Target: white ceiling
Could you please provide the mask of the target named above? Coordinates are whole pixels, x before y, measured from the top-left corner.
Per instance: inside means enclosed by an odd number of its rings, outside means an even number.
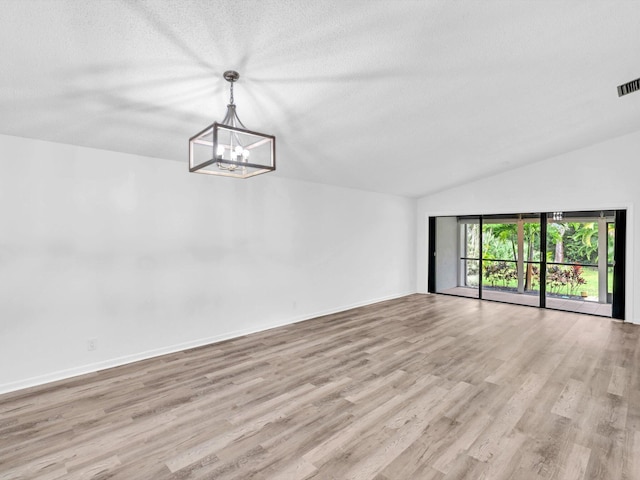
[[[225,114],[229,85],[220,77],[226,69],[237,69],[242,76],[234,91],[239,116],[248,128],[277,135],[278,169],[273,175],[409,196],[427,194],[640,129],[640,92],[618,99],[616,86],[640,76],[640,1],[580,1],[325,0],[0,0],[0,133],[144,155],[183,163],[186,172],[188,138]],[[239,180],[211,177],[211,183]]]

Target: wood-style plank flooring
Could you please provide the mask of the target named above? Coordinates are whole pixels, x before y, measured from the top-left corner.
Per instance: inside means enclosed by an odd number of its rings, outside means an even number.
[[[376,480],[421,479],[515,479],[519,480],[640,479],[640,328],[603,318],[436,295],[414,295],[64,381],[0,396],[0,479],[371,479]]]

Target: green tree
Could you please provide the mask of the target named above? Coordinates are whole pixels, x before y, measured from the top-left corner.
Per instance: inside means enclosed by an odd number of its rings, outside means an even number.
[[[535,251],[540,249],[539,239],[540,241],[540,227],[539,223],[524,223],[523,227],[526,241],[527,253],[527,259],[524,290],[527,291],[533,289],[533,284],[536,274],[536,269],[532,263],[535,259]]]
[[[597,263],[598,253],[598,227],[596,222],[589,222],[585,223],[579,222],[573,222],[569,224],[570,229],[566,236],[568,240],[566,245],[567,255],[572,262],[577,263]]]
[[[514,261],[517,261],[517,224],[496,224],[494,228],[494,232],[501,241],[505,243],[509,243],[511,247],[511,251]]]
[[[559,223],[555,222],[549,224],[547,230],[547,237],[549,244],[548,249],[553,244],[554,252],[554,257],[553,261],[556,263],[560,263],[564,262],[564,236],[568,228],[568,223]]]

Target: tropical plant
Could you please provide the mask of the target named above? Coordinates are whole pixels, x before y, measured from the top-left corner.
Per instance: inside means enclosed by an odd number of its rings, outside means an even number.
[[[482,255],[484,259],[502,259],[511,257],[511,251],[510,247],[506,241],[500,237],[494,229],[495,225],[484,225],[482,232],[482,240],[483,250]]]
[[[568,241],[566,245],[567,256],[571,261],[581,263],[597,263],[598,251],[598,227],[596,222],[588,222],[586,223],[570,223],[570,229],[567,235]]]
[[[569,295],[574,295],[579,287],[586,284],[586,280],[582,277],[582,267],[579,265],[574,265],[564,268],[562,268],[557,265],[548,266],[547,277],[547,286],[550,294],[558,294],[565,293]]]
[[[483,244],[486,250],[486,255],[482,254],[486,258],[506,259],[511,258],[515,261],[517,260],[517,225],[512,223],[505,224],[488,224],[483,226]]]
[[[509,262],[501,261],[492,261],[488,262],[485,262],[483,270],[484,278],[495,287],[497,282],[501,282],[503,287],[506,287],[510,281],[517,279],[517,271]]]

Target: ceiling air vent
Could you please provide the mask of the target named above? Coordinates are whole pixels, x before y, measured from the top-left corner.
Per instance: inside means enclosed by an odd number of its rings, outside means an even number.
[[[624,84],[617,87],[619,97],[640,90],[640,78],[635,80],[634,80]]]

